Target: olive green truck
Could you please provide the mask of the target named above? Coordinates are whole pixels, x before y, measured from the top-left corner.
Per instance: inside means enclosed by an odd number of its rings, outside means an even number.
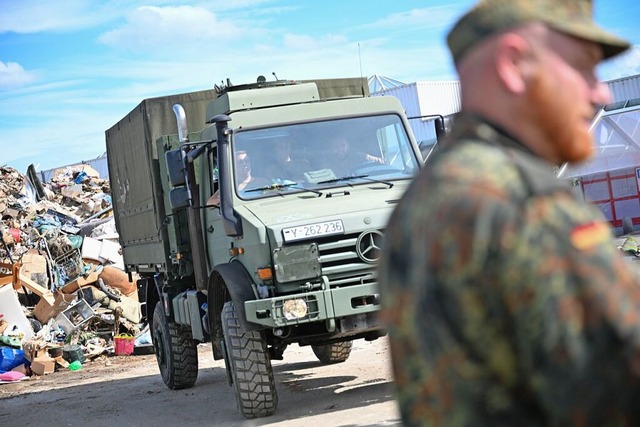
[[[271,360],[281,360],[288,344],[310,345],[321,364],[341,363],[349,357],[354,339],[375,340],[385,334],[377,317],[380,308],[376,272],[386,221],[423,162],[401,105],[395,97],[370,97],[365,78],[267,82],[259,77],[258,83],[233,86],[229,83],[215,89],[143,100],[137,107],[105,133],[115,219],[127,272],[136,274],[143,314],[151,326],[152,340],[163,381],[171,390],[193,387],[198,373],[197,344],[211,341],[215,360],[224,359],[229,382],[233,387],[241,414],[248,418],[273,415],[278,401]]]

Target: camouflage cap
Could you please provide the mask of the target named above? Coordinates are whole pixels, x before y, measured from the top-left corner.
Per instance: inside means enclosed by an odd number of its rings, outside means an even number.
[[[609,58],[626,50],[631,46],[628,42],[609,33],[596,25],[593,19],[593,0],[481,0],[475,6],[459,19],[447,36],[447,42],[456,63],[478,42],[503,31],[531,22],[541,22],[556,30],[572,36],[597,43],[602,47],[604,59]]]

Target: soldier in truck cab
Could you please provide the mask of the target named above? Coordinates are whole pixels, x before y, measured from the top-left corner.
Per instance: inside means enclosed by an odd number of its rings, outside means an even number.
[[[253,182],[253,177],[251,171],[251,163],[247,152],[242,150],[236,152],[236,160],[235,164],[236,168],[236,186],[239,191],[241,191],[245,189],[249,183]]]
[[[361,151],[352,151],[350,141],[343,135],[337,135],[329,140],[325,155],[323,167],[327,168],[332,170],[336,176],[340,177],[349,175],[354,169],[363,164],[369,162],[380,164],[384,164],[384,159],[380,157]]]
[[[281,139],[274,142],[270,148],[272,153],[268,158],[268,163],[265,168],[264,175],[267,179],[274,181],[283,180],[298,182],[304,179],[304,173],[310,170],[309,162],[304,159],[293,158],[292,153],[292,143],[287,140]]]
[[[266,180],[262,178],[255,178],[252,174],[251,161],[248,153],[244,150],[238,150],[235,154],[236,159],[235,166],[236,187],[238,192],[241,193],[246,190],[249,185],[253,183],[258,185],[251,185],[255,188],[257,186],[266,185]],[[220,197],[219,190],[216,190],[212,196],[207,201],[207,206],[218,206],[220,203]]]

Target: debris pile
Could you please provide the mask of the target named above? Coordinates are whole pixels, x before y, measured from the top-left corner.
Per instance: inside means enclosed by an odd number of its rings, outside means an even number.
[[[133,342],[141,346],[150,344],[148,329],[142,327],[135,277],[125,274],[112,212],[109,183],[87,164],[57,170],[50,183],[42,184],[31,165],[25,176],[10,167],[0,167],[0,382],[18,380],[26,376],[47,374],[58,368],[79,369],[83,363],[102,355],[129,354],[133,351]]]

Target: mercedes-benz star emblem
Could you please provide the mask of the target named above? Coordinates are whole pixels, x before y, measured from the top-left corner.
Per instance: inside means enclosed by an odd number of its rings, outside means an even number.
[[[358,238],[356,244],[356,251],[361,260],[367,263],[374,263],[378,261],[381,255],[381,251],[384,235],[380,232],[376,230],[362,232]]]

